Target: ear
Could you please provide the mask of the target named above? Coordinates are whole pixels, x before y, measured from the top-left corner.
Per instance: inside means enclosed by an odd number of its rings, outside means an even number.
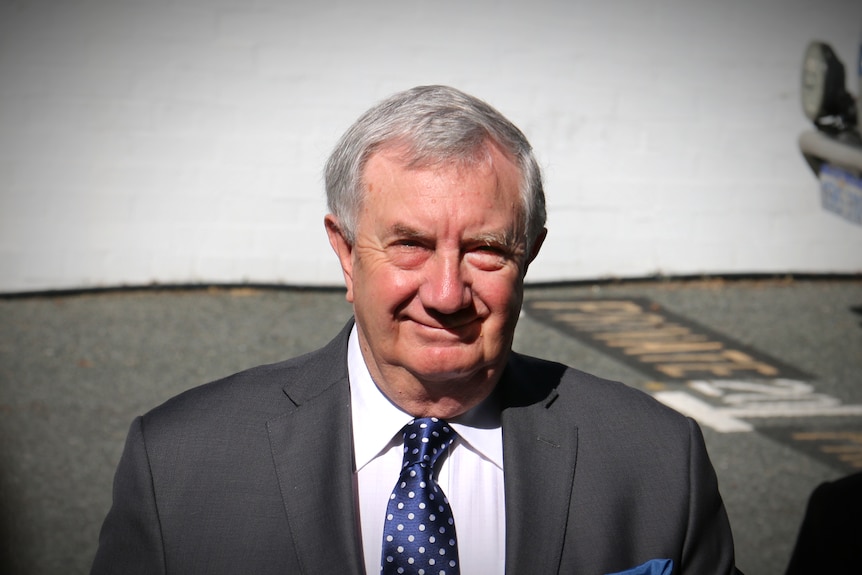
[[[535,240],[527,259],[527,263],[525,267],[525,274],[526,270],[532,262],[537,256],[547,236],[547,228],[543,228],[542,230]]]
[[[353,303],[354,299],[353,292],[353,246],[348,242],[343,233],[338,219],[332,214],[327,214],[324,219],[325,228],[331,245],[339,260],[342,270],[347,291],[346,298],[348,302]]]

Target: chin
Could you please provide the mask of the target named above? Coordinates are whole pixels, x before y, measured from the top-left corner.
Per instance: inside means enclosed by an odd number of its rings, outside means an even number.
[[[479,354],[474,350],[467,350],[448,347],[434,349],[425,348],[421,352],[421,359],[414,363],[412,371],[423,380],[432,381],[448,382],[466,377],[471,377],[488,368],[491,364],[483,354]]]

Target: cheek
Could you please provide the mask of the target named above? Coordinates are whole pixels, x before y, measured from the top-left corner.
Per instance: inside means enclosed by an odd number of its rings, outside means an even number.
[[[490,314],[502,322],[512,322],[516,321],[521,306],[522,294],[518,285],[514,282],[507,280],[503,281],[494,281],[474,284],[474,291],[476,298],[489,310]]]
[[[361,279],[357,279],[354,288],[357,298],[362,300],[362,304],[369,309],[384,310],[391,312],[405,306],[417,293],[418,287],[417,274],[406,272],[387,266],[379,266],[371,270],[367,269]]]

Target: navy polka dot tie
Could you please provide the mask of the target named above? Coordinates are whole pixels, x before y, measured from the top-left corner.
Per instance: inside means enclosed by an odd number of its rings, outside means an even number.
[[[459,575],[459,564],[454,519],[447,499],[435,480],[433,469],[436,462],[456,438],[456,434],[447,423],[436,418],[419,418],[404,427],[404,455],[402,471],[388,503],[384,528],[381,572],[385,575],[399,574],[414,575]]]

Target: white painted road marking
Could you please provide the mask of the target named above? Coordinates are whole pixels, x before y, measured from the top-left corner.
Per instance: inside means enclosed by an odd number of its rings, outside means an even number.
[[[805,382],[786,379],[777,379],[754,382],[734,380],[703,380],[689,382],[689,388],[725,405],[717,406],[702,400],[685,391],[661,391],[653,394],[659,401],[693,418],[702,424],[723,433],[753,431],[754,427],[743,419],[773,417],[862,416],[862,405],[844,405],[837,399],[827,395],[814,392],[814,387]]]
[[[666,405],[694,419],[699,423],[722,433],[739,432],[750,432],[755,429],[752,425],[721,412],[725,408],[716,408],[684,391],[664,391],[653,394],[657,399]]]

